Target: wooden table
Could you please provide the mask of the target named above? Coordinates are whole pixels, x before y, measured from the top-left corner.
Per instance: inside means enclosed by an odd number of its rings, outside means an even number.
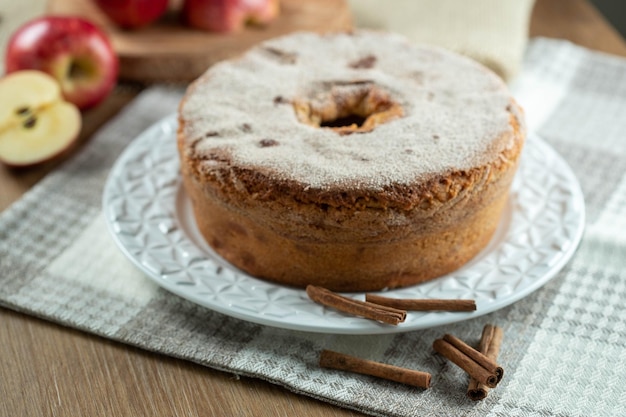
[[[35,416],[186,416],[357,416],[361,414],[291,393],[281,388],[256,379],[240,378],[183,361],[151,353],[0,308],[0,417]],[[626,42],[586,0],[537,0],[531,22],[531,34],[566,39],[590,48],[626,57]],[[53,163],[34,170],[14,172],[0,167],[0,211],[5,209],[58,164]],[[82,141],[87,140],[101,125],[134,97],[138,91],[132,89],[120,89],[96,110],[86,114]]]

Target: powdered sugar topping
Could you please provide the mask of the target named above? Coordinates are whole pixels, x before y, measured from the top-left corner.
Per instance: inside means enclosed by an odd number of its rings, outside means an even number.
[[[434,174],[467,169],[490,162],[505,148],[512,145],[509,108],[511,99],[503,81],[473,61],[437,48],[411,45],[401,36],[365,31],[352,34],[320,35],[309,33],[299,33],[263,43],[239,59],[216,64],[196,82],[181,107],[181,116],[185,121],[187,145],[201,158],[218,153],[227,155],[231,165],[253,168],[273,178],[298,181],[306,187],[326,189],[344,185],[378,189],[391,184],[409,184]],[[330,129],[313,127],[298,121],[292,102],[329,86],[367,82],[387,92],[404,109],[404,116],[378,126],[371,132],[340,135]],[[206,161],[207,169],[218,169],[221,163]]]

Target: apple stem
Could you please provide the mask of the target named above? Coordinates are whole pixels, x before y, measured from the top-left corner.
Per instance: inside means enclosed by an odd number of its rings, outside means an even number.
[[[70,63],[68,71],[68,78],[71,79],[76,79],[84,77],[88,75],[89,71],[86,69],[84,64],[75,60]]]

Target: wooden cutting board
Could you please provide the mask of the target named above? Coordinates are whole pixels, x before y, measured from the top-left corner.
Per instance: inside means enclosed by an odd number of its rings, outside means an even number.
[[[59,15],[77,15],[85,17],[102,27],[109,35],[120,60],[120,78],[147,83],[158,82],[187,82],[196,78],[215,62],[237,55],[260,41],[300,30],[323,32],[349,29],[351,25],[351,13],[345,0],[281,0],[281,13],[277,20],[265,28],[251,27],[234,34],[218,34],[187,28],[180,23],[178,12],[181,0],[173,1],[169,12],[160,20],[147,27],[132,31],[121,30],[112,23],[97,7],[91,0],[48,0],[48,13]]]

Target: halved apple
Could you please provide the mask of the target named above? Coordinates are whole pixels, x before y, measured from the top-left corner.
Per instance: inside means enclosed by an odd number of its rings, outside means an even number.
[[[51,159],[64,152],[78,139],[82,123],[80,112],[76,106],[63,100],[59,85],[55,79],[41,71],[25,70],[15,72],[0,78],[0,160],[9,166],[31,166]]]

